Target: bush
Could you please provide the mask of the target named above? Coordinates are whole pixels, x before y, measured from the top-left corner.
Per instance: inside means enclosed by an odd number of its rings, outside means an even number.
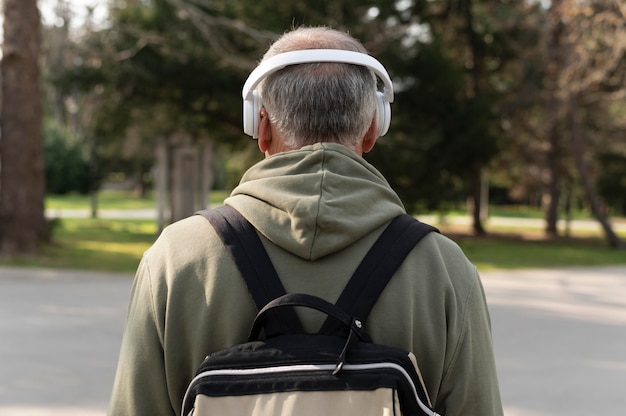
[[[89,165],[85,153],[81,147],[79,142],[57,125],[51,123],[47,123],[44,129],[44,141],[43,152],[45,169],[47,193],[54,194],[64,194],[72,192],[87,193],[89,188]]]
[[[618,154],[604,153],[599,156],[599,162],[602,169],[600,176],[597,181],[598,190],[604,201],[620,215],[626,215],[626,156]]]

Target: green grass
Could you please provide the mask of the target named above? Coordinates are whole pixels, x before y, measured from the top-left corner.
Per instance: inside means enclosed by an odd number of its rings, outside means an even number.
[[[14,266],[62,268],[85,270],[94,270],[127,273],[134,272],[144,251],[155,241],[157,230],[156,221],[146,220],[78,219],[58,219],[54,221],[52,242],[43,248],[40,256],[0,259],[0,265]],[[118,210],[151,209],[155,208],[154,196],[150,195],[146,198],[138,198],[130,191],[103,191],[98,194],[98,206],[100,210],[114,209]],[[73,194],[71,195],[49,195],[46,199],[46,207],[54,209],[83,210],[90,207],[89,196]],[[228,195],[228,191],[211,191],[211,204],[221,204]]]
[[[599,238],[538,240],[526,240],[519,238],[512,238],[499,235],[494,235],[487,237],[457,236],[452,237],[459,245],[471,261],[476,265],[479,270],[537,268],[550,268],[559,267],[582,266],[626,265],[626,252],[609,248],[604,240]]]
[[[156,236],[156,225],[153,221],[135,220],[63,219],[56,225],[54,242],[44,248],[40,256],[35,258],[2,259],[0,265],[78,269],[133,273],[143,253],[153,242]],[[626,256],[624,252],[608,248],[605,242],[599,238],[556,239],[552,240],[515,238],[507,234],[494,233],[486,237],[475,237],[464,234],[445,233],[459,244],[471,261],[481,270],[554,267],[571,266],[593,266],[626,264]]]
[[[489,207],[488,212],[490,217],[521,218],[543,219],[546,216],[542,209],[538,207],[519,205],[493,205]],[[436,211],[419,213],[423,215],[448,216],[451,217],[468,215],[467,208],[461,205],[442,211]],[[586,210],[572,210],[571,215],[572,219],[592,219],[592,215]],[[563,219],[565,219],[565,213],[560,213]]]
[[[97,202],[98,208],[105,210],[110,209],[123,210],[146,209],[151,209],[155,208],[156,202],[154,193],[150,193],[144,198],[138,198],[132,191],[102,191],[98,193]],[[48,195],[46,198],[46,208],[55,209],[90,209],[90,200],[89,195],[73,194],[67,195]],[[228,191],[217,190],[210,193],[211,203],[220,203],[229,195]]]
[[[145,198],[139,198],[135,196],[130,192],[124,191],[107,191],[98,193],[97,204],[99,209],[119,209],[123,210],[140,209],[147,209],[155,207],[154,195],[150,195]],[[50,195],[46,197],[46,208],[57,209],[90,209],[90,199],[88,195],[76,194],[70,194],[68,195]]]
[[[545,218],[545,212],[539,207],[535,207],[519,205],[501,205],[497,206],[489,206],[489,215],[496,217],[519,218],[528,218],[541,219]],[[591,213],[587,210],[581,209],[576,210],[572,210],[570,214],[572,219],[592,219],[593,217]],[[562,212],[560,214],[563,220],[567,215]]]
[[[549,239],[544,238],[540,228],[488,228],[489,235],[485,237],[475,237],[467,234],[467,229],[463,230],[456,227],[440,226],[443,232],[459,244],[468,257],[480,270],[557,267],[572,266],[626,265],[626,252],[609,248],[599,232],[577,232],[572,234],[577,238],[567,239],[563,238]],[[147,220],[77,219],[55,220],[53,243],[43,248],[40,256],[33,258],[22,258],[0,259],[0,265],[78,269],[133,273],[143,253],[155,240],[157,231],[155,222]],[[153,198],[139,199],[126,192],[109,192],[99,193],[99,209],[141,209],[154,208]],[[59,209],[86,209],[90,206],[88,196],[71,195],[62,197],[50,196],[47,201],[47,207]],[[225,191],[211,192],[212,203],[221,203],[229,193]],[[498,212],[491,211],[492,215],[503,215],[511,209]],[[520,217],[535,217],[536,213],[530,212]],[[621,237],[626,238],[623,232]]]
[[[0,265],[32,267],[41,267],[118,272],[123,273],[131,273],[135,270],[144,251],[154,242],[156,234],[156,224],[152,221],[121,220],[77,219],[63,219],[56,224],[52,243],[44,247],[39,257],[3,259]]]

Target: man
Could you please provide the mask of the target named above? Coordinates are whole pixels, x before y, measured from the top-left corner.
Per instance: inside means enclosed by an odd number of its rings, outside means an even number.
[[[265,72],[244,85],[246,132],[258,137],[258,146],[267,158],[250,168],[225,203],[237,209],[255,226],[287,292],[306,292],[334,302],[371,245],[393,218],[404,212],[403,204],[382,175],[361,156],[372,149],[389,122],[387,105],[392,99],[392,91],[377,92],[374,71],[384,78],[386,73],[370,61],[363,46],[349,35],[326,28],[299,28],[287,33],[271,46],[259,67]],[[134,282],[110,409],[110,415],[178,415],[186,386],[207,354],[245,341],[256,310],[244,282],[211,225],[202,216],[194,216],[169,226],[143,257]],[[493,351],[488,311],[477,271],[453,242],[438,233],[430,233],[413,249],[382,294],[365,325],[373,341],[404,348],[416,354],[434,408],[440,415],[502,415]],[[285,53],[310,49],[331,49],[361,53],[345,53],[365,65],[330,62],[293,64],[266,70],[264,62],[276,66],[276,59],[297,59]],[[303,321],[308,330],[316,331],[323,318],[309,315]],[[336,53],[325,51],[331,60]]]

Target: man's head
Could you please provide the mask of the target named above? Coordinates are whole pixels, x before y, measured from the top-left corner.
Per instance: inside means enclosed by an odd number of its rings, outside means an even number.
[[[280,141],[280,146],[274,143],[274,151],[297,149],[303,146],[320,142],[337,142],[360,153],[370,150],[379,134],[375,117],[378,109],[380,124],[387,124],[390,117],[389,102],[393,100],[393,91],[385,69],[377,61],[366,55],[366,51],[362,44],[348,34],[323,27],[299,28],[285,34],[270,47],[257,70],[263,66],[289,55],[283,55],[288,52],[315,49],[328,49],[346,51],[345,55],[356,52],[351,59],[364,63],[315,62],[302,64],[290,64],[262,78],[256,89],[263,106],[255,110],[261,112],[258,127],[259,146],[266,154],[271,140]],[[376,78],[372,69],[388,84],[387,94],[379,93],[376,88]]]

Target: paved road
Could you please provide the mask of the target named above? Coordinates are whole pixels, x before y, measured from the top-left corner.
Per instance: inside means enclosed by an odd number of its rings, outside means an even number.
[[[105,414],[119,348],[131,281],[131,276],[62,271],[0,268],[0,416],[100,416]]]
[[[587,416],[598,414],[626,414],[626,267],[607,267],[482,273],[491,311],[497,360],[506,416]],[[106,406],[113,378],[132,276],[63,271],[0,268],[0,416],[102,416],[106,414]]]
[[[586,268],[482,273],[491,313],[495,348],[506,416],[589,416],[599,414],[625,415],[626,408],[626,267]]]

